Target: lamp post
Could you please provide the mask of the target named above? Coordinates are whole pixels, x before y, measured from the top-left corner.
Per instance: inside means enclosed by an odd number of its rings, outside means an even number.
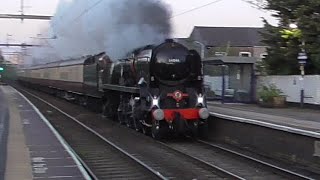
[[[194,41],[195,44],[199,44],[201,47],[201,59],[204,59],[205,53],[205,48],[206,46],[202,43],[198,41]]]
[[[304,104],[304,97],[305,99],[304,90],[304,83],[305,67],[306,61],[308,58],[307,54],[306,53],[304,47],[305,47],[305,43],[304,39],[302,39],[301,46],[301,52],[299,53],[297,58],[300,66],[301,81],[300,98],[300,107],[303,108]],[[288,26],[292,29],[298,29],[298,28],[297,24],[292,23]]]

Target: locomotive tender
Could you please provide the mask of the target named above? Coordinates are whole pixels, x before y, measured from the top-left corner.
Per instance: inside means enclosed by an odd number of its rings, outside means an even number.
[[[19,80],[23,83],[31,84],[45,91],[65,98],[69,100],[74,100],[83,105],[93,106],[93,104],[99,106],[102,110],[103,115],[112,118],[117,117],[119,122],[144,133],[151,133],[152,137],[159,140],[170,133],[186,134],[191,134],[195,136],[206,131],[209,113],[206,107],[206,103],[204,94],[202,62],[198,53],[194,50],[189,50],[182,45],[171,40],[165,40],[167,41],[159,45],[150,45],[134,50],[127,59],[118,60],[113,62],[105,53],[84,57],[77,59],[55,62],[24,69],[19,73]]]

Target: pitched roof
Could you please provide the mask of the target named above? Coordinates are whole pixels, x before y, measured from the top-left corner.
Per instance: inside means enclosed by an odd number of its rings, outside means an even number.
[[[253,57],[246,57],[230,56],[225,56],[221,57],[209,57],[204,59],[203,62],[206,64],[210,64],[212,62],[219,61],[219,60],[223,62],[223,63],[230,64],[255,64],[257,62],[257,58]]]
[[[195,26],[190,36],[192,39],[200,41],[210,46],[226,46],[229,42],[231,47],[232,46],[246,47],[259,46],[263,46],[265,45],[261,42],[262,38],[262,37],[259,32],[263,32],[263,28],[247,27],[207,27]]]

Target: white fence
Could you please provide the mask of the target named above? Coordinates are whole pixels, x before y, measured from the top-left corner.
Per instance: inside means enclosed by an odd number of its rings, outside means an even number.
[[[320,75],[312,75],[304,76],[303,80],[302,81],[301,76],[297,75],[293,75],[291,76],[259,76],[257,80],[257,88],[261,87],[261,85],[266,85],[273,84],[277,86],[277,88],[281,89],[287,97],[287,101],[290,102],[294,102],[299,103],[300,101],[300,92],[301,88],[304,88],[304,93],[306,98],[304,100],[305,103],[314,104],[320,105]]]

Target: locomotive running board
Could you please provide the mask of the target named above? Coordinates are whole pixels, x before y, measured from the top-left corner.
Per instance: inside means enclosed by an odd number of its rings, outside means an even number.
[[[130,93],[134,93],[138,94],[140,91],[140,89],[136,87],[130,87],[115,85],[107,84],[103,84],[102,87],[103,90],[109,90],[118,91]]]

